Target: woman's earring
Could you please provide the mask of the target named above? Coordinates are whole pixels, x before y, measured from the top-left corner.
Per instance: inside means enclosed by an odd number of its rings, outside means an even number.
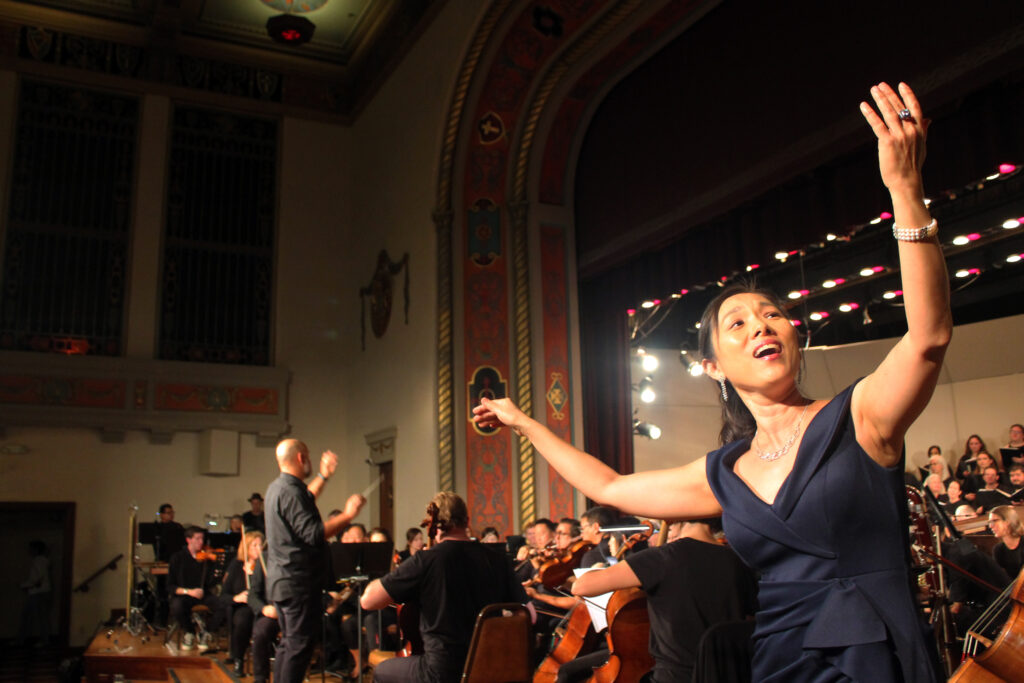
[[[721,390],[721,394],[723,402],[728,402],[728,394],[724,378],[718,380],[720,385]]]

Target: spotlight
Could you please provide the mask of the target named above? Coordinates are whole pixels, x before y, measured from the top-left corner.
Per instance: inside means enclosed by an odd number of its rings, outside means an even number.
[[[651,300],[647,300],[643,302],[642,301],[641,308],[645,309],[649,309],[653,308],[656,304],[655,301]]]
[[[746,267],[746,272],[750,272],[760,267],[759,264],[751,264],[747,266]]]
[[[650,376],[646,376],[641,381],[638,386],[641,401],[647,403],[651,403],[656,399],[656,395],[653,389],[653,381]]]
[[[967,236],[959,235],[952,240],[953,245],[958,246],[962,246],[968,244],[970,240],[969,240]]]
[[[788,258],[788,252],[782,251],[778,251],[780,252],[776,252],[774,256],[777,260],[784,261]]]
[[[812,312],[809,316],[810,319],[814,321],[819,321],[828,317],[829,317],[828,312],[822,311]]]
[[[637,419],[633,419],[633,430],[634,434],[656,440],[660,438],[662,431],[658,426],[651,423],[641,421]]]
[[[703,373],[703,369],[701,363],[695,360],[694,361],[690,361],[687,367],[687,372],[693,377],[700,377]]]
[[[1022,260],[1022,254],[1012,254],[1006,257],[1006,263],[1016,263]]]
[[[1021,224],[1021,219],[1010,219],[1002,223],[1002,228],[1007,229],[1013,229],[1018,228]]]
[[[1002,174],[1007,174],[1011,173],[1016,170],[1016,165],[1009,163],[1004,163],[999,165],[999,172]]]
[[[270,37],[276,42],[293,45],[301,45],[310,41],[313,36],[316,26],[309,19],[292,14],[281,14],[269,18],[266,23],[266,29]]]
[[[854,302],[844,303],[839,306],[839,310],[842,312],[850,312],[859,309],[859,304]]]
[[[644,371],[649,373],[655,371],[659,365],[659,361],[656,356],[649,354],[644,354],[641,360],[641,365]]]
[[[838,238],[837,237],[836,235],[832,233],[828,233],[826,236],[826,240],[829,241],[834,241]]]

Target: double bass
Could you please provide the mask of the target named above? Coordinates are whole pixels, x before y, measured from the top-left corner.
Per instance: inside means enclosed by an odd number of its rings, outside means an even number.
[[[972,627],[965,638],[964,647],[964,660],[950,678],[948,683],[997,683],[1019,681],[1024,675],[1024,578],[1024,569],[992,604]],[[986,638],[982,633],[991,627],[999,617],[1008,612],[1008,616],[994,639]],[[986,646],[985,651],[978,654],[978,646]]]

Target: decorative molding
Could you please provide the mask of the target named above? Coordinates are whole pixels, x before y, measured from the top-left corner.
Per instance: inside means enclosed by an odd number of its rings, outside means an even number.
[[[168,443],[175,432],[217,429],[256,434],[259,445],[273,443],[290,429],[287,419],[289,372],[286,368],[247,367],[182,362],[84,356],[70,356],[0,351],[0,426],[35,426],[97,429],[105,441],[120,441],[127,430],[149,431],[152,443]]]
[[[369,458],[373,465],[377,465],[394,460],[395,451],[395,444],[397,437],[397,428],[393,427],[389,427],[384,429],[369,433],[364,436],[365,441],[369,448],[370,455]]]
[[[438,446],[439,490],[454,491],[455,485],[454,437],[454,362],[453,339],[454,334],[453,297],[454,282],[453,271],[452,231],[454,214],[452,204],[453,162],[469,89],[485,48],[488,44],[500,19],[512,4],[514,0],[493,0],[476,31],[472,43],[465,56],[457,79],[447,117],[440,159],[436,207],[432,216],[435,225],[437,241],[437,347]]]

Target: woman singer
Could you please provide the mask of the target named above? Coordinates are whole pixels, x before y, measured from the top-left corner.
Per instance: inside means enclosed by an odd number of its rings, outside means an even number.
[[[476,422],[485,426],[508,425],[522,435],[572,484],[590,498],[634,514],[660,518],[701,518],[723,514],[726,536],[747,564],[761,571],[753,667],[755,681],[924,681],[940,679],[922,632],[906,560],[907,507],[903,491],[903,440],[908,428],[930,401],[952,331],[948,278],[934,220],[925,206],[921,174],[928,123],[911,88],[881,83],[870,89],[877,111],[864,101],[859,109],[877,137],[880,173],[892,199],[908,331],[873,372],[826,402],[802,397],[796,379],[801,362],[800,341],[780,302],[769,293],[732,286],[710,303],[700,323],[700,350],[705,373],[720,384],[723,409],[722,447],[693,463],[673,469],[623,475],[559,439],[507,399],[483,400],[474,410]]]

